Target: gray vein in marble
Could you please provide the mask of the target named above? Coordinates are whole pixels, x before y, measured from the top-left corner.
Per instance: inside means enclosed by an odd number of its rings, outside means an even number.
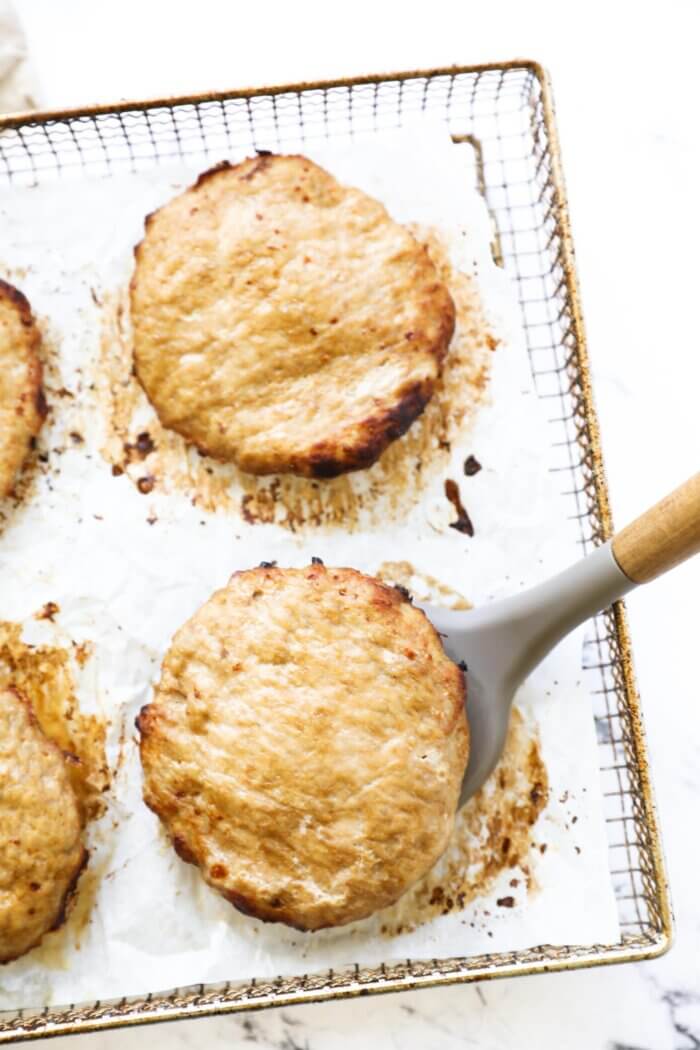
[[[675,1031],[688,1042],[678,1046],[673,1050],[700,1050],[700,1028],[694,1025],[692,1030],[689,1024],[682,1023],[678,1012],[684,1008],[696,1007],[700,1005],[700,995],[681,991],[668,990],[660,998],[668,1007],[671,1023]]]

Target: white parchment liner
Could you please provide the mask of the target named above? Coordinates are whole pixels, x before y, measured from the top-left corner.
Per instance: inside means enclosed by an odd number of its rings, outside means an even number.
[[[546,411],[532,391],[514,290],[490,258],[488,217],[475,190],[470,146],[454,146],[440,126],[418,125],[407,132],[360,136],[351,143],[306,148],[340,178],[381,198],[397,220],[435,224],[450,236],[453,263],[478,274],[481,293],[501,345],[494,355],[489,397],[446,467],[405,517],[349,534],[325,526],[296,534],[273,525],[251,525],[232,513],[201,511],[178,492],[141,495],[126,477],[114,477],[99,451],[105,426],[89,387],[99,363],[100,301],[127,281],[144,216],[192,180],[203,165],[91,181],[74,178],[39,188],[3,188],[0,194],[0,274],[20,285],[58,344],[61,379],[69,389],[83,382],[79,401],[57,403],[41,447],[65,447],[0,534],[0,618],[24,622],[26,640],[60,644],[90,640],[96,651],[79,678],[79,694],[86,709],[102,711],[110,720],[109,755],[121,758],[106,816],[90,830],[93,869],[99,876],[90,924],[78,934],[68,930],[51,935],[49,944],[0,969],[0,1008],[7,1009],[151,992],[189,983],[306,973],[327,967],[514,950],[533,945],[608,942],[620,933],[608,865],[591,704],[580,683],[581,633],[563,643],[522,688],[517,704],[538,729],[550,783],[550,799],[532,835],[549,846],[530,858],[535,889],[506,910],[493,905],[507,890],[511,872],[504,872],[488,897],[398,936],[381,936],[382,915],[340,930],[307,935],[243,917],[205,885],[195,869],[178,860],[140,798],[140,770],[132,719],[148,697],[173,631],[236,569],[275,559],[284,566],[306,564],[311,556],[373,572],[383,561],[405,559],[478,603],[535,583],[577,557],[569,503],[555,488],[549,462]],[[477,532],[472,539],[448,527],[455,514],[442,493],[445,476],[458,479]],[[48,600],[61,606],[55,625],[32,616]],[[461,463],[472,452],[484,464],[480,474],[465,480]],[[78,427],[86,442],[72,447],[67,432]]]

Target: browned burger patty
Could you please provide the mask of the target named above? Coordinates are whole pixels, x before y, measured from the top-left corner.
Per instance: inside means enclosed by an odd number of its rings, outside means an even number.
[[[60,749],[43,734],[26,699],[12,689],[0,690],[0,964],[15,959],[37,945],[48,931],[57,928],[63,921],[67,904],[87,858],[83,842],[79,805],[70,782],[65,759]]]
[[[468,751],[464,677],[446,654],[432,624],[397,590],[352,569],[313,566],[303,569],[260,568],[235,574],[177,633],[165,657],[153,700],[139,715],[145,803],[160,816],[180,857],[198,866],[206,881],[244,913],[309,931],[360,919],[393,902],[429,869],[444,851],[452,828]]]
[[[193,186],[149,217],[130,288],[136,372],[161,421],[213,457],[235,463],[254,474],[287,473],[327,478],[371,465],[391,441],[403,434],[429,401],[454,329],[455,307],[427,252],[406,229],[394,222],[380,203],[360,191],[340,185],[329,173],[304,157],[266,155],[207,171]]]
[[[38,355],[40,335],[33,318],[29,304],[23,294],[11,285],[0,279],[0,499],[8,495],[25,460],[33,438],[38,434],[47,413],[42,392],[42,368]]]

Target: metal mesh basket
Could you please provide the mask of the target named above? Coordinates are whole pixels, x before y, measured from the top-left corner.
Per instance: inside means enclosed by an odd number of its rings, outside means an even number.
[[[553,112],[546,76],[535,63],[523,62],[371,77],[353,80],[98,108],[89,111],[17,116],[0,121],[0,181],[31,185],[51,180],[146,170],[171,161],[215,161],[230,152],[256,148],[301,149],[313,139],[351,135],[362,129],[394,129],[422,110],[446,120],[456,141],[470,141],[476,150],[479,186],[494,222],[494,255],[516,282],[535,389],[549,408],[551,448],[548,468],[558,476],[585,551],[609,537],[612,529],[588,368]],[[188,987],[142,997],[44,1010],[0,1014],[0,1042],[98,1028],[438,984],[644,958],[661,953],[670,944],[671,920],[624,611],[620,603],[593,621],[584,648],[584,665],[594,705],[609,843],[609,856],[622,933],[619,943],[537,947],[522,951],[387,965],[258,982]]]

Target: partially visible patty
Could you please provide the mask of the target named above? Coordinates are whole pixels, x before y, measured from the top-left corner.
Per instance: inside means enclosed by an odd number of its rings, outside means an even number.
[[[35,718],[29,701],[12,689],[0,690],[0,963],[8,962],[24,954],[40,942],[45,933],[62,925],[67,905],[88,856],[84,846],[79,805],[70,782],[64,755],[43,733]]]
[[[153,701],[138,716],[145,803],[159,815],[180,857],[198,866],[205,880],[244,913],[308,930],[349,923],[392,903],[433,865],[445,848],[451,831],[468,754],[464,675],[446,655],[434,627],[399,591],[355,570],[314,565],[304,569],[261,568],[236,574],[178,631],[166,655]]]
[[[358,190],[341,185],[332,175],[303,156],[264,155],[203,173],[195,185],[148,217],[144,239],[138,247],[130,292],[136,373],[164,425],[177,431],[202,451],[254,474],[285,473],[325,478],[372,465],[389,443],[404,433],[429,401],[454,329],[456,308],[426,249],[375,200]]]
[[[42,368],[38,353],[40,338],[29,304],[23,294],[11,285],[0,279],[0,499],[9,494],[27,455],[33,438],[38,434],[47,413],[42,391]]]

